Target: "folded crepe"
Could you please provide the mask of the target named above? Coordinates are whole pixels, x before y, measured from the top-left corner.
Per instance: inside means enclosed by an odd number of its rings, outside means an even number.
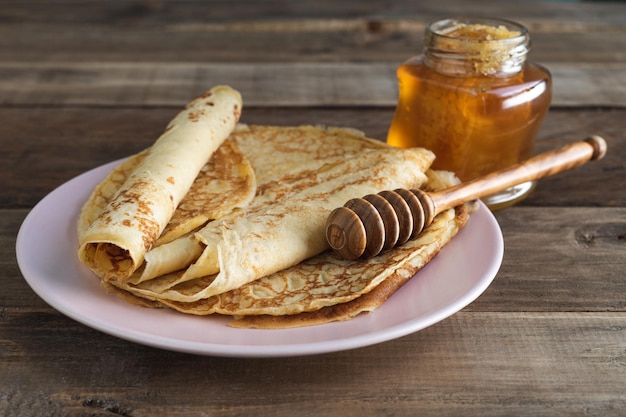
[[[161,302],[166,306],[188,314],[220,314],[236,318],[228,324],[233,327],[270,329],[300,327],[349,320],[360,314],[372,312],[379,307],[408,281],[414,277],[419,280],[419,271],[438,254],[465,225],[470,215],[478,206],[474,203],[467,203],[441,213],[419,236],[396,248],[369,259],[345,260],[330,252],[326,252],[293,267],[245,285],[233,291],[193,303]],[[458,180],[452,173],[443,171],[427,171],[429,180],[422,188],[433,191],[440,190],[457,184]]]
[[[168,307],[187,314],[202,315],[214,314],[231,316],[235,319],[229,322],[231,327],[273,329],[299,327],[348,320],[360,314],[373,311],[381,305],[408,281],[416,275],[467,223],[470,213],[477,208],[476,203],[468,203],[442,213],[417,237],[400,246],[369,259],[346,260],[338,257],[334,252],[325,252],[289,268],[267,276],[225,293],[193,302],[181,302],[164,299],[154,300],[131,287],[109,287],[110,291],[117,293],[132,303],[149,307]],[[433,191],[443,189],[457,184],[458,180],[453,174],[443,171],[427,171],[428,181],[422,188]],[[201,288],[207,284],[200,279],[183,285]]]
[[[146,266],[124,284],[128,290],[131,285],[134,291],[148,298],[190,302],[210,297],[239,287],[244,284],[297,264],[328,249],[325,233],[325,222],[330,211],[350,199],[387,189],[419,187],[426,179],[424,172],[433,160],[433,154],[423,149],[398,149],[365,137],[361,132],[349,129],[302,126],[298,127],[242,126],[230,136],[252,163],[257,181],[257,194],[248,207],[209,223],[197,232],[156,248],[146,255]],[[179,285],[200,278],[205,283],[200,287]],[[201,255],[190,263],[188,254],[202,251]]]
[[[242,104],[240,93],[227,86],[217,86],[194,100],[169,123],[165,131],[141,159],[93,222],[84,230],[79,233],[79,259],[100,277],[106,280],[126,280],[142,264],[144,256],[155,244],[172,218],[178,205],[183,199],[211,156],[232,132],[240,116]]]
[[[317,324],[346,319],[376,308],[438,253],[467,221],[472,205],[464,205],[440,214],[424,233],[400,247],[366,260],[344,260],[329,251],[325,237],[324,224],[329,212],[351,199],[387,189],[408,188],[442,189],[459,182],[451,173],[427,170],[435,156],[424,149],[398,149],[365,137],[361,132],[344,128],[253,126],[239,125],[220,149],[231,144],[252,167],[256,194],[252,198],[236,204],[227,198],[223,205],[232,208],[217,212],[200,225],[193,223],[195,229],[183,228],[184,233],[175,234],[145,253],[145,262],[125,280],[103,280],[103,285],[132,303],[150,307],[168,307],[184,313],[200,315],[217,314],[236,317],[230,324],[237,327],[278,328]],[[95,189],[107,189],[106,195],[111,196],[124,180],[133,174],[133,161],[142,157],[140,153],[128,159]],[[92,219],[86,216],[79,224],[79,236],[87,229]],[[100,206],[107,204],[107,197],[102,192],[98,196]],[[189,193],[202,182],[195,180]],[[213,171],[207,166],[205,172]]]

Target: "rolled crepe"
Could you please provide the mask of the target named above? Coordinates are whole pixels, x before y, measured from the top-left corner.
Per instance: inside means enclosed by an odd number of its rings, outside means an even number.
[[[176,210],[177,206],[186,194],[202,168],[210,157],[234,129],[241,113],[242,99],[238,92],[227,86],[217,86],[195,99],[169,123],[165,131],[152,146],[148,154],[129,177],[98,217],[81,236],[78,258],[103,280],[125,281],[142,263],[146,252],[152,248]]]

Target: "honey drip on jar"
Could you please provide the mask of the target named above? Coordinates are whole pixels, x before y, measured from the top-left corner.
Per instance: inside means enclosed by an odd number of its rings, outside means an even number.
[[[398,104],[387,138],[388,144],[399,147],[425,147],[437,155],[432,168],[453,171],[463,182],[528,159],[533,153],[535,138],[548,110],[551,98],[551,76],[545,68],[525,61],[529,45],[528,30],[512,22],[493,20],[470,22],[449,19],[427,26],[424,53],[408,60],[398,68],[399,93]],[[534,188],[531,182],[484,199],[491,209],[495,209],[507,206],[525,197]]]

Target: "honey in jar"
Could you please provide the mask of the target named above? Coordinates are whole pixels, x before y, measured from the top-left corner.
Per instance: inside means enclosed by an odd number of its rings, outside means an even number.
[[[425,34],[423,54],[410,58],[398,68],[399,94],[397,107],[386,141],[391,145],[401,147],[425,147],[437,155],[432,168],[453,171],[463,182],[522,161],[532,156],[536,136],[550,105],[551,95],[551,76],[547,69],[526,60],[530,45],[528,30],[517,23],[495,19],[446,19],[428,25]],[[510,205],[524,198],[532,189],[534,184],[529,182],[483,199],[492,210]]]

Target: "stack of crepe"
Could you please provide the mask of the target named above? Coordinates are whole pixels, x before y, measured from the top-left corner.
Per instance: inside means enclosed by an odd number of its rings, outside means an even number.
[[[345,320],[378,307],[441,250],[466,222],[472,207],[466,204],[443,213],[420,235],[405,244],[370,259],[344,260],[329,250],[323,226],[330,212],[352,198],[399,188],[442,189],[458,183],[452,173],[428,170],[435,156],[425,149],[396,149],[348,128],[252,126],[238,124],[242,105],[239,93],[227,86],[218,86],[191,102],[170,124],[154,145],[122,162],[95,189],[82,209],[78,223],[79,259],[99,277],[104,287],[131,302],[150,307],[168,307],[184,313],[200,315],[219,314],[235,318],[230,324],[237,327],[282,328]]]

